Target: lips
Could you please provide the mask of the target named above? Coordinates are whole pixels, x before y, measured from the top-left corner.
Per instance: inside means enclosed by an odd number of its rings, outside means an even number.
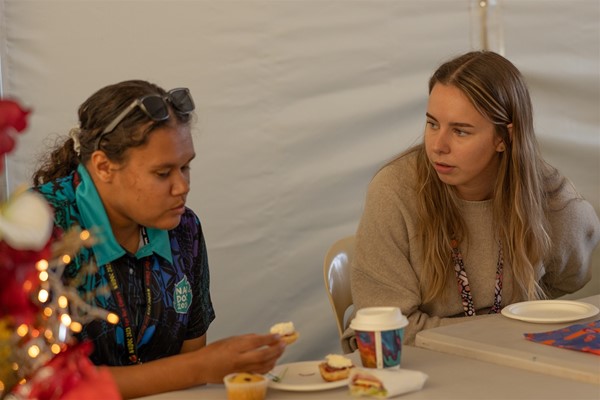
[[[442,174],[446,174],[451,173],[454,169],[455,167],[444,163],[434,162],[433,164],[434,168],[438,173]]]
[[[179,213],[183,213],[185,210],[185,203],[183,203],[177,206],[172,208],[171,210]]]

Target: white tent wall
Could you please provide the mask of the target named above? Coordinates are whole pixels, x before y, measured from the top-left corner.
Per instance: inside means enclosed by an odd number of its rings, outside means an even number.
[[[94,91],[107,84],[133,78],[148,79],[166,88],[189,86],[197,104],[192,190],[187,204],[202,218],[209,254],[212,294],[217,316],[209,331],[209,341],[238,333],[265,332],[272,323],[292,320],[301,334],[301,339],[287,350],[283,360],[317,359],[339,348],[337,332],[323,284],[322,260],[331,242],[356,230],[369,180],[383,162],[420,138],[424,124],[428,76],[441,61],[471,48],[469,0],[321,1],[62,1],[0,0],[0,42],[4,96],[14,96],[33,109],[28,131],[20,137],[17,150],[7,160],[9,188],[29,182],[39,154],[76,123],[76,108]],[[501,2],[506,55],[524,72],[532,93],[539,137],[545,157],[567,175],[596,209],[600,210],[600,7],[598,0],[505,0]],[[574,297],[600,293],[600,251],[595,252],[596,278]]]

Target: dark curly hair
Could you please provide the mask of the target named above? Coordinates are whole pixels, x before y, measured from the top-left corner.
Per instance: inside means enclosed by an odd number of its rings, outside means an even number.
[[[101,88],[87,99],[79,108],[78,112],[79,120],[79,128],[74,128],[66,140],[57,144],[41,161],[39,167],[32,177],[33,185],[39,185],[69,175],[81,163],[86,163],[94,151],[101,150],[113,161],[120,162],[124,160],[126,150],[130,148],[140,146],[146,143],[151,132],[160,127],[170,124],[190,124],[191,114],[176,113],[168,101],[170,118],[163,121],[151,121],[145,113],[137,107],[133,110],[117,125],[113,131],[102,137],[99,143],[96,143],[102,132],[118,114],[136,99],[149,95],[157,94],[164,97],[168,94],[164,89],[152,83],[141,80],[128,80]],[[79,144],[79,155],[74,149],[74,140],[72,136],[77,137]]]

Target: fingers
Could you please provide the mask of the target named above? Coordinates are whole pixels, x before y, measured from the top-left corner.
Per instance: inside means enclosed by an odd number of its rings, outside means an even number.
[[[285,343],[281,342],[282,343],[277,342],[276,344],[269,346],[264,346],[258,349],[246,352],[241,356],[241,360],[245,363],[245,370],[250,372],[265,373],[271,370],[275,367],[277,361],[282,355],[285,348]]]
[[[279,335],[275,334],[261,335],[251,334],[238,337],[240,347],[237,349],[240,350],[239,356],[236,363],[238,368],[244,371],[261,373],[265,373],[272,369],[285,350],[286,344],[280,339]]]
[[[286,344],[281,339],[278,334],[246,334],[222,339],[207,346],[204,350],[206,354],[202,358],[214,358],[213,365],[218,366],[212,370],[214,376],[210,378],[209,382],[218,382],[224,375],[234,372],[246,372],[265,373],[273,369],[286,348]]]
[[[247,334],[239,336],[235,337],[236,342],[237,340],[238,350],[241,352],[251,351],[265,346],[269,347],[276,346],[283,346],[285,349],[285,343],[281,340],[280,335],[276,334],[267,334],[263,335],[255,334]]]

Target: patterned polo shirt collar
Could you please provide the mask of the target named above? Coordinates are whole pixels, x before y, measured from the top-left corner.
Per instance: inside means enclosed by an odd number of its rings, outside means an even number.
[[[94,234],[97,236],[98,242],[92,246],[96,259],[97,265],[103,265],[113,261],[123,256],[127,253],[118,243],[112,232],[109,221],[104,208],[94,184],[85,167],[80,164],[77,171],[80,176],[81,180],[75,191],[76,200],[80,213],[83,224],[86,228],[95,227]],[[173,262],[168,233],[166,230],[151,228],[145,228],[148,240],[146,244],[140,247],[136,253],[137,258],[145,257],[155,253],[173,264]]]

